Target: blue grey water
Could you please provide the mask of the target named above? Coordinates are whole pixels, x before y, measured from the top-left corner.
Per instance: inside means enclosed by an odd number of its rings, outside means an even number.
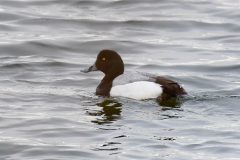
[[[240,2],[236,0],[106,0],[0,0],[0,160],[58,160],[103,159],[200,160],[240,160],[240,154],[240,63]],[[103,75],[97,72],[86,74],[79,71],[92,64],[100,50],[105,48],[113,49],[120,53],[128,70],[136,70],[161,75],[168,75],[183,85],[189,94],[182,104],[174,108],[159,106],[154,100],[140,101],[122,98],[113,98],[105,99],[94,95],[95,89]]]

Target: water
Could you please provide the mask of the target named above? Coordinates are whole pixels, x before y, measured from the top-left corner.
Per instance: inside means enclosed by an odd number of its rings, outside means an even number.
[[[1,0],[0,5],[0,134],[0,160],[68,160],[91,159],[123,159],[200,160],[204,159],[213,160],[235,160],[240,159],[240,123],[239,119],[240,87],[239,75],[240,67],[240,46],[240,2],[236,0],[202,0],[198,1],[188,0],[151,0],[147,1],[139,0],[81,0]],[[121,54],[128,70],[137,70],[162,75],[168,75],[173,79],[183,84],[189,95],[180,106],[172,108],[160,106],[153,100],[145,101],[139,101],[121,98],[105,99],[94,95],[95,89],[103,75],[97,72],[85,74],[79,71],[92,64],[95,60],[97,53],[104,48],[114,49]]]

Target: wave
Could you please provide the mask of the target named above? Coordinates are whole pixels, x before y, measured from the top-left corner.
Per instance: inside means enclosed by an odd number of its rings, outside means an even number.
[[[136,19],[130,19],[113,17],[112,19],[99,18],[95,18],[93,17],[88,19],[76,18],[72,19],[66,18],[49,18],[45,17],[43,18],[31,18],[20,20],[16,22],[17,24],[26,25],[36,25],[40,26],[45,25],[43,26],[55,27],[56,25],[59,27],[67,26],[72,25],[70,26],[77,25],[75,26],[79,28],[82,27],[93,28],[104,29],[101,27],[113,28],[111,27],[117,28],[125,26],[126,27],[133,27],[135,26],[139,28],[148,28],[171,30],[181,31],[204,30],[214,30],[212,31],[221,30],[226,30],[226,28],[232,32],[239,32],[240,30],[240,26],[239,25],[234,23],[220,22],[218,23],[209,21],[187,20],[176,20],[178,19],[167,20],[161,19],[163,20],[152,20],[146,18]]]
[[[83,68],[83,66],[82,65],[74,64],[63,62],[51,61],[53,62],[34,62],[18,63],[13,63],[1,65],[0,68],[7,69],[21,68],[36,67],[44,67],[42,68],[49,67],[72,67]]]

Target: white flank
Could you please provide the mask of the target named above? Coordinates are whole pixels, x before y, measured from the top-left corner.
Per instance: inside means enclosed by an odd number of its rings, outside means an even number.
[[[143,81],[136,81],[138,82],[134,82],[122,85],[118,85],[111,88],[110,94],[111,96],[115,96],[126,97],[138,100],[148,99],[153,98],[155,98],[161,95],[162,91],[162,89],[160,85],[153,82]]]

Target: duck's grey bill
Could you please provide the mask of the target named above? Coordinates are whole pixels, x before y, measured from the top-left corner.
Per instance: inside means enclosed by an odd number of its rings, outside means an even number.
[[[93,65],[88,68],[81,70],[81,72],[88,73],[88,72],[97,71],[99,69],[97,69],[95,64]]]

